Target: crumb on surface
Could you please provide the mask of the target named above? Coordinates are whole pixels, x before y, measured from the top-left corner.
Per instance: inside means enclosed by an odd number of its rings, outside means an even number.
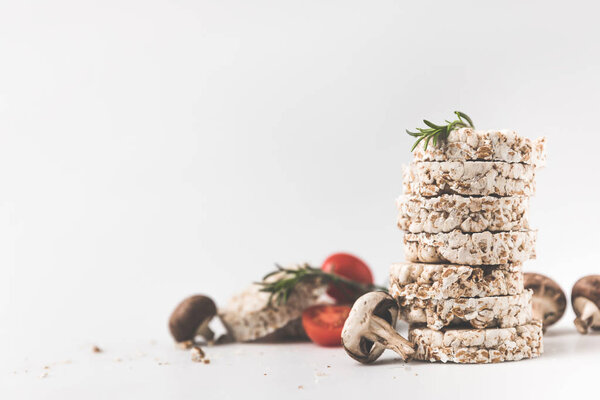
[[[40,376],[40,378],[46,378],[48,376],[48,372],[46,371],[44,371]]]
[[[95,346],[92,346],[92,352],[95,353],[100,353],[104,351],[99,347],[97,345],[93,345]]]
[[[203,362],[205,364],[210,364],[210,359],[204,359]]]
[[[205,354],[201,347],[197,345],[195,345],[191,348],[190,352],[192,361],[197,362],[202,362],[205,358]]]
[[[298,389],[302,389],[305,387],[303,385],[299,385],[298,388]]]

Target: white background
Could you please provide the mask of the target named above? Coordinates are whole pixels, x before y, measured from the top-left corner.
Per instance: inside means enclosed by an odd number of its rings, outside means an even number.
[[[528,137],[548,136],[549,166],[538,174],[538,193],[532,201],[533,224],[539,229],[538,258],[525,267],[554,277],[568,293],[576,278],[598,271],[598,163],[600,92],[599,8],[593,2],[331,1],[0,1],[0,392],[3,398],[100,398],[145,394],[146,398],[185,397],[201,392],[235,398],[238,393],[261,393],[262,398],[312,392],[358,395],[372,389],[390,395],[491,393],[491,397],[537,390],[555,395],[585,393],[600,353],[600,337],[579,337],[571,326],[571,310],[546,341],[546,355],[540,360],[483,367],[404,364],[391,361],[370,368],[360,367],[337,349],[320,349],[310,344],[270,346],[240,345],[215,349],[211,366],[191,364],[186,353],[174,351],[165,325],[171,309],[187,294],[206,293],[223,305],[229,296],[269,271],[274,263],[310,262],[318,266],[329,253],[342,250],[358,254],[372,266],[378,282],[385,284],[389,263],[402,259],[401,234],[395,226],[394,198],[401,192],[400,166],[410,160],[411,139],[404,132],[426,118],[441,122],[456,109],[469,113],[479,128],[511,128]],[[88,352],[93,343],[107,350],[99,356]],[[39,379],[43,366],[52,364],[47,378]],[[498,375],[502,377],[501,389],[490,389]]]

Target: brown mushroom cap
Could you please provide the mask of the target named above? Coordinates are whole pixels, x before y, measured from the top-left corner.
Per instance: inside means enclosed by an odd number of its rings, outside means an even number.
[[[536,273],[530,273],[524,273],[524,288],[534,290],[533,299],[534,315],[542,320],[544,329],[556,323],[565,313],[567,302],[565,294],[559,284],[552,279],[544,275]]]
[[[571,298],[571,303],[577,315],[579,316],[580,310],[575,309],[574,303],[576,298],[583,297],[593,302],[596,306],[600,308],[600,275],[590,275],[582,278],[577,281],[574,285],[572,289]]]
[[[194,295],[183,300],[175,309],[172,313],[169,322],[169,329],[176,342],[183,342],[193,340],[201,328],[205,327],[208,323],[217,313],[217,309],[213,300],[206,296],[202,295]],[[209,340],[213,338],[205,338]]]

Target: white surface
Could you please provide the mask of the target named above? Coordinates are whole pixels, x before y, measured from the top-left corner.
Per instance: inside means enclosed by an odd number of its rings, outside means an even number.
[[[103,353],[93,354],[89,346],[24,363],[8,373],[8,379],[3,386],[14,399],[54,398],[67,399],[83,396],[87,399],[128,398],[161,399],[169,398],[250,399],[273,398],[316,398],[371,398],[375,396],[387,398],[414,396],[425,399],[439,398],[450,399],[484,398],[488,400],[516,398],[592,398],[597,388],[597,370],[600,335],[581,336],[572,329],[558,327],[549,331],[545,338],[546,353],[539,359],[484,365],[433,364],[421,362],[402,363],[389,351],[375,364],[364,366],[347,357],[342,348],[320,348],[310,343],[290,344],[238,344],[204,348],[211,364],[193,363],[187,350],[175,350],[170,342],[150,342],[146,341],[106,343]]]
[[[599,138],[600,70],[598,7],[595,2],[528,2],[272,1],[0,1],[0,349],[0,398],[14,398],[35,392],[48,398],[79,398],[107,392],[119,398],[127,390],[178,398],[220,379],[231,396],[248,390],[238,380],[257,385],[272,381],[253,381],[256,356],[230,369],[217,360],[234,356],[221,349],[210,366],[191,365],[170,347],[165,321],[175,304],[188,293],[208,293],[222,305],[230,295],[269,270],[273,263],[308,261],[317,265],[330,253],[341,250],[354,252],[369,262],[379,283],[385,282],[389,263],[403,259],[393,200],[401,192],[400,165],[408,161],[411,138],[403,132],[426,117],[439,122],[458,109],[469,113],[480,128],[512,128],[527,136],[547,135],[549,148],[548,167],[538,175],[538,195],[533,200],[532,223],[539,228],[538,260],[525,266],[551,275],[568,291],[577,277],[598,272],[598,186],[596,182]],[[584,388],[598,355],[596,338],[573,335],[569,316],[564,324],[568,334],[556,338],[557,347],[538,361],[489,367],[411,365],[409,370],[395,364],[366,370],[335,352],[309,347],[265,350],[265,366],[287,377],[267,389],[272,398],[302,383],[308,388],[336,385],[354,394],[390,377],[386,390],[406,388],[405,397],[424,391],[457,390],[474,375],[488,380],[500,370],[508,383],[492,393],[510,390],[512,383],[543,382],[539,389],[553,395]],[[41,365],[71,357],[74,364],[52,368],[47,380],[37,381]],[[314,385],[314,372],[330,361],[337,368],[320,386]],[[132,356],[138,349],[152,355],[129,363],[113,363],[111,358]],[[92,342],[108,348],[109,352],[93,359],[86,351]],[[152,357],[168,358],[173,366],[159,369]],[[29,365],[33,376],[10,374]],[[146,347],[150,339],[158,340],[157,351]],[[198,377],[212,378],[201,385]]]

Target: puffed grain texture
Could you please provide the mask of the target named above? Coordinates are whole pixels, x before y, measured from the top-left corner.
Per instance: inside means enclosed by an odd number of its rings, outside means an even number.
[[[436,197],[402,196],[397,199],[398,217],[398,227],[403,230],[414,233],[435,233],[450,232],[456,229],[468,233],[472,232],[525,230],[529,229],[528,209],[529,205],[529,199],[523,196],[503,197],[486,196],[482,197],[466,197],[458,195],[445,195]]]
[[[428,197],[450,194],[485,196],[489,195],[504,196],[531,196],[535,194],[535,167],[527,164],[486,161],[452,161],[450,162],[414,162],[403,168],[403,182],[404,194]]]
[[[472,297],[482,297],[516,295],[523,292],[523,272],[520,264],[508,264],[497,266],[487,266],[483,267],[462,265],[444,264],[402,263],[394,263],[390,268],[390,294],[401,302],[410,301],[417,299],[427,300],[432,299],[438,300],[451,298]]]
[[[410,323],[425,323],[429,329],[440,330],[446,326],[467,325],[477,328],[503,327],[512,327],[529,323],[532,319],[532,290],[524,290],[520,295],[473,298],[463,298],[436,300],[424,300],[416,298],[411,300],[399,299],[400,311],[403,319]]]
[[[537,167],[545,166],[546,157],[546,137],[541,137],[533,140],[519,135],[513,130],[476,130],[472,128],[460,128],[450,132],[446,140],[439,142],[437,146],[429,145],[425,151],[423,140],[413,152],[415,161],[456,161],[477,160],[496,161],[531,164]]]
[[[515,361],[530,358],[539,357],[543,352],[543,338],[541,322],[533,320],[531,323],[509,328],[483,329],[447,329],[443,331],[437,331],[426,328],[412,327],[409,331],[409,340],[415,344],[415,350],[414,359],[433,362],[476,363],[494,363],[506,361]]]
[[[324,286],[311,282],[301,282],[295,288],[284,305],[267,307],[269,294],[261,291],[261,286],[254,283],[241,292],[231,298],[226,308],[219,310],[219,316],[229,332],[235,340],[240,342],[253,341],[270,335],[283,328],[281,333],[285,334],[294,323],[301,317],[303,310],[318,303],[318,299],[324,292]],[[276,274],[266,280],[271,281],[281,278],[281,274]]]
[[[406,259],[411,262],[446,263],[468,265],[497,265],[511,263],[521,263],[529,259],[535,258],[536,231],[489,232],[471,233],[464,233],[458,230],[447,233],[438,233],[434,234],[426,233],[404,233],[404,251]]]

